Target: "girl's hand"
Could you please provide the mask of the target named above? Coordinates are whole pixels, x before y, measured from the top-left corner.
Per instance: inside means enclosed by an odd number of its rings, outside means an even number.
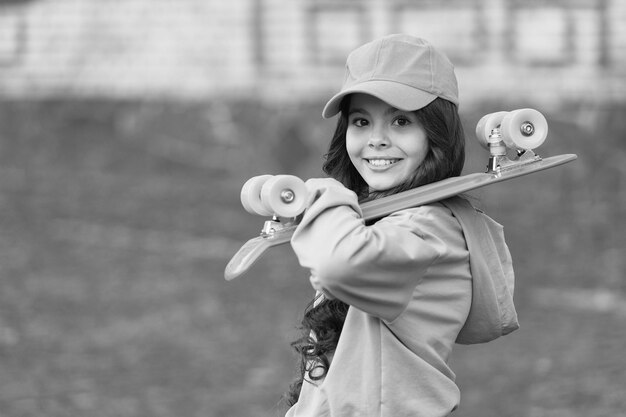
[[[349,194],[353,193],[337,180],[330,178],[313,178],[306,180],[305,185],[308,192],[308,202],[307,206],[309,206],[319,198],[323,194],[327,192],[334,194]]]
[[[336,180],[331,178],[314,178],[306,180],[305,184],[308,193],[306,207],[309,208],[316,205],[317,209],[313,209],[311,214],[317,215],[322,211],[328,208],[343,205],[351,206],[354,210],[360,214],[360,208],[358,205],[358,199],[355,193]]]

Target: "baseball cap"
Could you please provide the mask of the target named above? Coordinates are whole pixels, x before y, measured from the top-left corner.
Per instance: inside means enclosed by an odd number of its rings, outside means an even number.
[[[425,40],[405,34],[393,34],[378,39],[358,47],[348,55],[344,82],[340,91],[329,100],[322,112],[323,118],[329,118],[339,113],[341,100],[351,93],[366,93],[374,96],[401,110],[408,111],[417,110],[427,105],[438,97],[448,100],[458,106],[458,87],[453,65],[447,57]]]

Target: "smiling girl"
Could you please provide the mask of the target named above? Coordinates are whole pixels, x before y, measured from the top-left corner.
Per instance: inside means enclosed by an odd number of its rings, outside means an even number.
[[[303,416],[448,416],[459,404],[460,394],[448,362],[455,343],[485,343],[518,328],[512,297],[513,269],[501,226],[459,197],[394,213],[370,224],[365,222],[358,203],[392,194],[460,174],[464,161],[464,136],[457,110],[458,96],[456,79],[451,61],[424,40],[405,35],[391,35],[359,47],[348,56],[344,86],[326,105],[322,114],[326,119],[340,114],[323,169],[331,178],[307,180],[310,201],[291,243],[301,265],[311,271],[311,282],[318,294],[305,313],[302,337],[292,344],[301,356],[300,375],[288,393],[288,417]]]
[[[346,135],[346,149],[352,163],[364,181],[368,184],[369,192],[378,192],[394,188],[406,182],[422,163],[426,156],[429,148],[425,130],[422,127],[416,113],[400,110],[373,96],[361,93],[356,93],[351,97],[348,118],[348,127]]]

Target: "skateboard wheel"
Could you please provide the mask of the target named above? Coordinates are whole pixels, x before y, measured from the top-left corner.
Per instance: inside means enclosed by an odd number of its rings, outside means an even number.
[[[281,217],[295,217],[302,213],[305,208],[307,192],[305,184],[300,178],[290,175],[278,175],[266,181],[261,188],[261,200],[263,205],[274,214]]]
[[[477,124],[476,129],[476,136],[478,141],[485,149],[489,149],[489,138],[493,129],[500,127],[503,119],[509,112],[503,111],[499,112],[491,113],[486,115],[481,118]]]
[[[504,116],[501,125],[501,131],[506,147],[528,150],[534,149],[540,146],[545,141],[548,131],[548,125],[546,119],[539,111],[530,108],[515,110]]]
[[[242,205],[246,211],[250,213],[265,216],[269,216],[273,213],[264,206],[261,200],[261,190],[263,185],[274,176],[270,175],[260,175],[251,178],[245,182],[241,190],[241,194],[240,196]]]

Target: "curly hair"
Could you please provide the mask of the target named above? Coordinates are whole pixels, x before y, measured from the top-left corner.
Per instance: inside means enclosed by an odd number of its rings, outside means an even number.
[[[324,172],[355,192],[361,201],[383,197],[460,174],[464,165],[465,153],[465,137],[456,105],[444,99],[438,98],[423,108],[414,112],[425,131],[429,145],[429,151],[423,162],[406,182],[392,189],[374,193],[370,193],[366,183],[351,162],[346,149],[346,134],[348,123],[349,95],[341,102],[341,113],[323,165]],[[296,380],[291,384],[287,393],[283,397],[284,402],[290,406],[296,403],[303,383],[307,378],[313,381],[322,380],[329,370],[330,364],[329,356],[333,354],[337,345],[349,306],[341,301],[325,299],[316,305],[312,303],[307,307],[301,324],[302,336],[291,344],[300,357],[299,371]]]
[[[308,305],[301,323],[302,336],[290,344],[300,356],[298,375],[289,388],[283,399],[289,407],[296,403],[303,383],[307,377],[313,382],[324,378],[330,366],[330,358],[337,345],[349,306],[340,300],[325,298],[316,305],[315,300]]]

